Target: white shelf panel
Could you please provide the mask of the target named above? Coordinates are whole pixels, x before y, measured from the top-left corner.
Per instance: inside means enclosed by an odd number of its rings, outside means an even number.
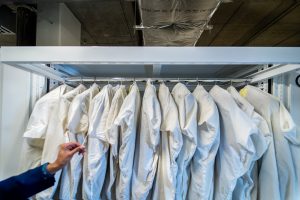
[[[1,47],[1,61],[7,63],[36,63],[59,64],[125,64],[134,65],[163,64],[176,65],[180,64],[195,65],[203,64],[207,65],[229,65],[227,64],[245,65],[254,64],[252,65],[263,64],[300,64],[300,47],[42,47]]]

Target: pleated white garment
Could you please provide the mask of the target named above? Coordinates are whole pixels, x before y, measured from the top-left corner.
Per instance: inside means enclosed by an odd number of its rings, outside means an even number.
[[[174,100],[167,86],[164,83],[160,84],[158,96],[161,109],[162,118],[159,151],[158,166],[155,180],[154,182],[152,198],[153,200],[159,199],[174,200],[176,191],[176,179],[178,170],[178,166],[176,161],[178,157],[180,151],[182,147],[182,135],[179,122],[178,110]]]
[[[259,134],[265,137],[266,144],[265,146],[261,145],[260,148],[256,148],[256,158],[260,158],[264,155],[269,155],[266,152],[273,139],[266,120],[262,118],[259,114],[254,111],[254,107],[242,97],[234,87],[230,86],[227,90],[231,95],[234,99],[237,104],[252,120],[258,128]],[[263,163],[261,161],[258,167],[258,162],[253,162],[248,171],[241,177],[237,180],[237,184],[233,193],[233,199],[243,199],[248,200],[257,198],[257,192],[267,186],[263,186],[264,182],[258,182],[259,178],[258,177],[261,167]],[[273,164],[276,166],[275,154],[272,154],[274,160]],[[256,146],[258,146],[260,141],[255,141]],[[267,178],[274,179],[271,177],[267,177],[264,175],[266,179]],[[277,174],[274,174],[276,179]]]
[[[209,92],[217,105],[221,116],[220,121],[221,132],[220,137],[220,145],[216,159],[216,174],[214,196],[214,200],[228,200],[232,199],[234,190],[238,179],[244,175],[251,167],[253,163],[257,160],[257,152],[265,146],[267,146],[264,136],[260,135],[256,125],[247,114],[240,109],[230,94],[225,90],[215,85]]]
[[[149,193],[153,185],[154,178],[156,173],[158,160],[159,150],[160,137],[161,115],[160,105],[157,97],[156,90],[155,86],[151,84],[150,79],[147,82],[142,101],[141,113],[139,123],[140,123],[139,130],[137,134],[135,151],[134,162],[134,166],[132,176],[132,194],[131,199],[136,200],[142,200],[149,199],[150,197]]]
[[[131,191],[131,181],[133,166],[133,162],[135,150],[135,144],[137,129],[137,121],[139,117],[140,107],[141,102],[139,90],[137,84],[134,82],[130,89],[129,93],[124,100],[118,115],[114,122],[114,125],[120,128],[121,132],[119,140],[120,141],[119,156],[119,161],[118,159],[119,167],[119,172],[116,179],[116,199],[120,199],[125,200],[130,199]]]
[[[41,165],[41,161],[44,144],[44,141],[46,137],[46,133],[50,119],[52,115],[56,115],[55,111],[57,111],[56,107],[59,105],[58,103],[62,95],[72,90],[73,88],[66,85],[61,85],[53,90],[46,94],[36,102],[36,103],[29,119],[28,124],[23,136],[24,138],[23,154],[21,162],[21,170],[24,171],[37,167]]]
[[[89,116],[89,111],[92,98],[99,92],[99,88],[97,84],[93,84],[90,88],[75,97],[71,104],[69,108],[67,122],[67,130],[65,133],[66,137],[65,138],[65,142],[77,142],[82,143],[86,135],[88,130]],[[77,195],[78,187],[80,179],[82,176],[82,155],[75,154],[71,160],[63,170],[62,175],[60,189],[59,198],[63,200],[75,200]]]
[[[191,180],[189,185],[188,194],[188,199],[194,200],[192,199],[206,200],[213,199],[214,183],[214,168],[215,158],[219,147],[220,139],[220,130],[219,113],[217,107],[212,98],[206,90],[202,86],[198,85],[195,89],[193,93],[195,97],[198,104],[197,121],[198,119],[197,147],[193,158],[191,162]]]
[[[115,91],[110,84],[105,86],[93,99],[91,105],[91,110],[89,124],[88,135],[87,150],[87,154],[84,158],[83,181],[83,199],[87,200],[91,200],[100,199],[100,196],[102,189],[106,173],[107,163],[107,153],[109,145],[107,141],[105,135],[107,119],[113,96]]]
[[[119,127],[114,125],[114,122],[119,113],[124,100],[127,94],[125,87],[125,86],[121,85],[119,89],[116,92],[112,100],[111,106],[108,115],[106,126],[107,129],[106,134],[107,140],[110,144],[109,148],[108,165],[108,169],[106,173],[106,176],[103,190],[101,195],[103,200],[104,199],[112,200],[116,199],[116,177],[119,172],[118,157],[119,159],[119,146],[120,148],[119,141],[121,132],[119,128]]]
[[[254,106],[255,110],[265,118],[273,134],[278,175],[279,184],[277,185],[270,181],[266,180],[261,180],[267,182],[264,184],[269,184],[269,188],[266,188],[259,197],[265,199],[274,197],[278,199],[278,194],[281,199],[299,199],[300,195],[300,133],[297,133],[295,124],[289,113],[284,106],[278,99],[271,95],[262,91],[258,88],[251,86],[246,86],[240,93]],[[269,169],[264,169],[263,173],[271,173],[275,168],[271,168]]]
[[[86,89],[84,85],[80,84],[79,86],[67,93],[61,96],[59,100],[58,105],[55,109],[58,109],[53,112],[57,114],[51,116],[48,127],[46,132],[46,136],[42,155],[42,159],[41,163],[43,164],[47,162],[51,163],[55,161],[57,157],[59,150],[59,146],[65,142],[65,133],[67,125],[67,120],[69,107],[74,97],[82,92]],[[53,186],[37,194],[36,195],[36,199],[41,200],[45,200],[52,199],[54,195],[57,188],[61,173],[61,170],[55,173],[55,182]]]
[[[192,93],[188,90],[186,86],[181,83],[177,83],[174,87],[172,91],[172,95],[178,108],[180,126],[181,128],[183,139],[183,145],[177,160],[178,166],[177,180],[176,187],[176,199],[186,199],[190,177],[190,163],[195,152],[197,145],[197,103]]]

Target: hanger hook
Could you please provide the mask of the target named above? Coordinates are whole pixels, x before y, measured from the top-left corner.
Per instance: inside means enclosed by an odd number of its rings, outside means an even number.
[[[83,84],[83,78],[81,76],[81,84]]]
[[[96,75],[94,78],[94,83],[96,83]]]

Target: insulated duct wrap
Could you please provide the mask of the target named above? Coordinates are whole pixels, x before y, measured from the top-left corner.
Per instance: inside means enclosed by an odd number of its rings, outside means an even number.
[[[143,29],[144,46],[194,46],[198,40],[211,17],[219,5],[220,4],[218,0],[139,0],[139,11],[140,11]]]

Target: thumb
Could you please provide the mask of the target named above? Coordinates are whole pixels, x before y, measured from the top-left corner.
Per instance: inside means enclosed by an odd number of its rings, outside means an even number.
[[[76,153],[80,151],[81,151],[82,147],[80,146],[79,146],[74,149],[70,151],[70,152],[72,156]]]

